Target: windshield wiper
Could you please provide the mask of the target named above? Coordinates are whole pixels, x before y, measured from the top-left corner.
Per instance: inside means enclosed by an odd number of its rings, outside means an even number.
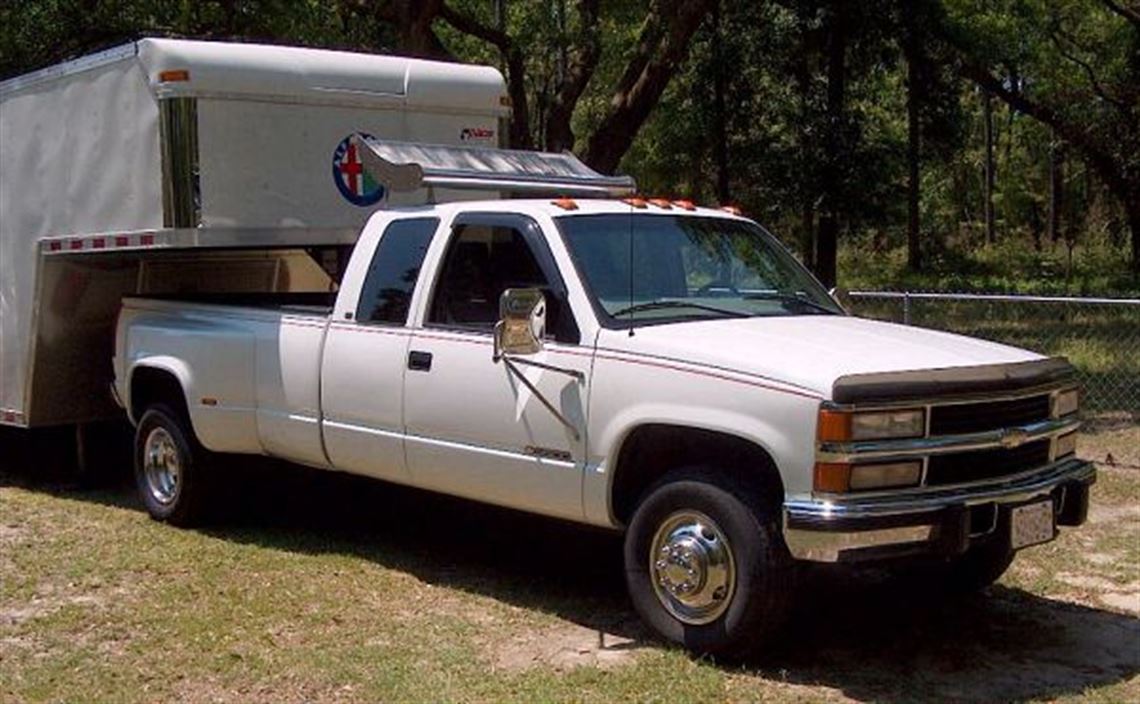
[[[772,291],[774,292],[754,293],[747,293],[742,296],[745,300],[774,300],[791,304],[800,304],[826,314],[836,314],[834,310],[814,301],[795,294]]]
[[[711,312],[726,316],[741,318],[750,316],[743,312],[696,303],[672,300],[663,300],[637,304],[620,309],[609,314],[614,318],[643,311],[677,308],[689,308]]]

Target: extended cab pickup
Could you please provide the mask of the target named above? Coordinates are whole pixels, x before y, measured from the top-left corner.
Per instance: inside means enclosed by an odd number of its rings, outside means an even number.
[[[1083,523],[1095,468],[1074,456],[1079,394],[1067,362],[968,337],[851,317],[775,239],[752,221],[720,210],[639,201],[547,199],[463,202],[377,212],[364,227],[336,294],[262,300],[126,299],[117,327],[116,392],[136,426],[136,480],[153,517],[180,525],[196,521],[210,496],[212,462],[219,453],[265,454],[320,468],[355,473],[624,532],[628,585],[636,610],[662,635],[697,651],[738,652],[762,645],[787,610],[797,563],[878,560],[890,565],[930,567],[940,585],[979,588],[1000,577],[1018,549],[1055,538],[1057,526]]]

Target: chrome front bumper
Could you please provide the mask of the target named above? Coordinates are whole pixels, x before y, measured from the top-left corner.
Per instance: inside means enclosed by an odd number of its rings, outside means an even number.
[[[1024,475],[981,484],[927,490],[920,493],[869,496],[864,498],[790,500],[785,503],[783,521],[785,542],[796,559],[824,562],[854,561],[923,553],[950,555],[963,553],[971,540],[1000,531],[1010,506],[1049,496],[1053,498],[1057,525],[1081,525],[1087,514],[1089,486],[1096,480],[1095,465],[1071,456]]]

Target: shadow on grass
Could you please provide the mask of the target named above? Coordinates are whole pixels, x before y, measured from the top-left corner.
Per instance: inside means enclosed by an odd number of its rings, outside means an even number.
[[[855,699],[886,701],[956,700],[969,701],[1012,701],[1055,698],[1129,680],[1140,673],[1140,621],[1117,613],[1044,598],[1022,590],[998,586],[976,597],[948,603],[896,585],[874,570],[806,568],[798,593],[799,604],[781,643],[763,660],[724,668],[739,676],[834,688]],[[552,613],[579,625],[645,643],[652,640],[630,607],[624,592],[620,535],[364,479],[271,463],[243,465],[218,518],[201,532],[220,539],[299,553],[349,555],[416,576],[424,582],[490,597],[521,607]],[[43,478],[42,463],[12,462],[6,452],[0,484],[141,510],[126,477],[114,489],[80,493],[54,477]]]

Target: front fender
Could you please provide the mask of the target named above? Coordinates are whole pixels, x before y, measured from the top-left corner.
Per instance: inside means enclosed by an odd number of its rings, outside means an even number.
[[[770,411],[765,411],[766,404],[759,404],[751,413],[733,403],[709,403],[725,398],[718,395],[712,395],[700,405],[692,397],[679,402],[660,401],[635,403],[617,410],[602,423],[591,424],[590,444],[592,457],[599,458],[587,469],[584,481],[584,508],[588,521],[605,525],[618,525],[612,510],[613,490],[619,454],[626,440],[640,427],[659,424],[714,432],[739,438],[764,450],[772,459],[788,494],[810,488],[812,464],[814,460],[814,426],[818,409],[818,400],[790,397],[776,401]]]

